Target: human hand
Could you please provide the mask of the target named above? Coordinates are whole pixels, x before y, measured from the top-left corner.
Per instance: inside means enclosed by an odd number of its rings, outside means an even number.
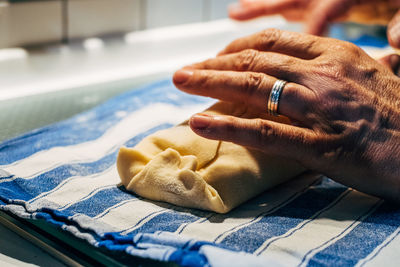
[[[298,21],[305,22],[306,26],[306,32],[311,34],[322,35],[326,29],[329,22],[344,20],[372,24],[387,24],[397,8],[400,4],[399,0],[344,0],[253,0],[240,0],[239,4],[230,5],[229,12],[229,16],[234,19],[239,20],[246,20],[267,15],[280,14],[290,21]]]
[[[200,114],[193,116],[189,122],[194,132],[206,138],[228,141],[292,159],[300,163],[306,168],[322,173],[344,184],[364,192],[400,202],[400,79],[387,68],[371,58],[358,47],[350,43],[333,39],[270,29],[254,35],[236,40],[226,47],[217,57],[185,68],[176,72],[174,76],[174,83],[180,89],[188,93],[212,97],[227,101],[242,103],[265,113],[270,90],[277,78],[289,81],[282,93],[278,108],[279,113],[289,118],[295,123],[290,125],[259,119],[245,119],[229,116],[204,116]]]

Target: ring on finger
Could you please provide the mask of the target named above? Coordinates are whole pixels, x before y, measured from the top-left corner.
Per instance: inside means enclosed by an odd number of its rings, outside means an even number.
[[[279,115],[278,112],[279,103],[280,97],[284,88],[287,83],[286,81],[278,79],[274,84],[271,90],[268,100],[267,106],[267,110],[270,115],[277,116]]]

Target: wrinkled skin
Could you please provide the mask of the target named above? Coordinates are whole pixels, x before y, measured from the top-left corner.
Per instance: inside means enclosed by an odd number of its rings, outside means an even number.
[[[263,16],[279,14],[291,21],[305,22],[305,32],[310,34],[321,35],[325,32],[330,22],[337,21],[345,21],[355,17],[350,16],[352,11],[357,11],[361,6],[376,5],[384,5],[393,10],[400,8],[400,0],[309,0],[239,0],[237,4],[232,4],[229,8],[229,15],[232,19],[241,20],[247,20]],[[387,34],[389,43],[392,47],[400,49],[400,9],[390,20],[387,26]],[[377,61],[392,69],[395,74],[400,75],[398,71],[400,58],[397,54],[392,54]],[[369,18],[367,21],[359,21],[362,23],[368,22]],[[370,22],[375,23],[372,17]]]
[[[367,193],[395,201],[400,203],[400,79],[393,72],[398,70],[399,60],[396,56],[382,59],[383,66],[370,57],[355,45],[347,42],[304,34],[271,29],[236,40],[230,44],[215,58],[183,68],[174,74],[174,83],[178,88],[188,93],[212,97],[226,101],[239,102],[265,113],[269,92],[277,78],[290,82],[284,88],[279,105],[278,112],[292,120],[294,124],[288,125],[261,119],[245,119],[229,116],[194,115],[190,120],[190,126],[195,133],[210,139],[225,140],[285,157],[297,161],[308,169],[322,173],[341,183]]]

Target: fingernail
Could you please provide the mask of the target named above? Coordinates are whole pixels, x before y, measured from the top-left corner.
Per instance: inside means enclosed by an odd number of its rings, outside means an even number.
[[[184,83],[193,75],[193,71],[186,69],[181,69],[183,70],[178,70],[174,75],[173,80],[175,83],[180,84]]]
[[[203,130],[209,127],[210,123],[211,123],[212,117],[206,114],[197,114],[193,116],[192,116],[190,120],[190,123],[191,127],[199,130]]]

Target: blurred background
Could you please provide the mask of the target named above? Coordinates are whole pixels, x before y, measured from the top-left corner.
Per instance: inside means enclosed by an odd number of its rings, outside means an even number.
[[[50,42],[59,42],[79,38],[110,35],[132,31],[180,24],[213,20],[227,17],[226,5],[235,1],[229,0],[102,0],[0,0],[0,47],[26,46]]]

